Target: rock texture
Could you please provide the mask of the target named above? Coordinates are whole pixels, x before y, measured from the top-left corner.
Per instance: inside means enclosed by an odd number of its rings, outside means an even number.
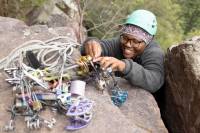
[[[40,24],[44,24],[48,26],[49,27],[65,27],[65,26],[69,27],[73,27],[74,30],[78,41],[82,43],[84,39],[86,34],[86,29],[80,25],[82,20],[80,20],[80,15],[78,12],[78,8],[76,2],[72,0],[49,0],[45,2],[44,3],[42,6],[33,8],[27,13],[26,17],[26,24],[31,25]]]
[[[165,106],[163,109],[163,115],[166,122],[167,126],[173,133],[199,133],[200,131],[200,74],[200,37],[196,37],[184,42],[179,45],[170,47],[168,51],[166,57],[166,78],[165,101]]]
[[[91,99],[95,101],[94,114],[93,118],[90,124],[85,128],[74,132],[79,133],[143,133],[166,133],[168,132],[164,125],[162,120],[160,116],[160,111],[155,100],[152,95],[148,92],[144,90],[137,88],[131,87],[125,80],[119,79],[120,87],[129,90],[129,95],[128,99],[124,105],[120,109],[112,104],[109,93],[106,90],[104,94],[99,93],[91,84],[87,85],[86,92],[86,96]],[[42,41],[58,36],[63,35],[67,35],[76,40],[76,37],[73,29],[69,27],[65,27],[49,28],[46,26],[37,25],[29,27],[22,22],[18,20],[7,18],[0,17],[0,47],[2,50],[0,53],[0,59],[8,55],[9,52],[26,41],[33,39],[44,40]],[[6,108],[12,104],[12,100],[13,98],[11,88],[4,80],[5,76],[2,71],[0,74],[0,98],[1,96],[0,105],[0,125],[1,129],[6,122],[10,119],[10,114],[6,112]],[[68,123],[66,116],[51,112],[48,108],[40,113],[43,117],[49,118],[54,117],[57,121],[55,128],[50,131],[52,133],[67,133],[64,128]],[[16,117],[16,133],[25,133],[30,132],[26,127],[25,126],[23,117]],[[45,127],[44,128],[31,132],[44,133],[50,132]]]

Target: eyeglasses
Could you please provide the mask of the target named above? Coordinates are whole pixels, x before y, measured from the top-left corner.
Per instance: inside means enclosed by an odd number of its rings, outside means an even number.
[[[129,42],[131,46],[131,47],[135,48],[139,47],[139,45],[144,41],[139,41],[133,38],[129,39],[128,37],[124,35],[120,35],[120,42],[123,44],[127,44]]]

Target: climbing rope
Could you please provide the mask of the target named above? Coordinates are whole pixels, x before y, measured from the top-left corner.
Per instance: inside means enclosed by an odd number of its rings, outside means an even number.
[[[74,48],[76,48],[80,46],[80,44],[70,38],[66,36],[58,36],[60,37],[53,38],[46,41],[34,40],[29,41],[24,43],[10,52],[10,54],[6,57],[0,60],[0,69],[5,68],[12,67],[16,67],[16,62],[19,61],[20,54],[25,54],[27,50],[28,51],[33,51],[36,55],[37,53],[37,58],[41,63],[43,65],[46,67],[50,67],[48,68],[51,69],[61,65],[58,64],[63,64],[61,63],[67,60],[65,59],[69,59],[68,62],[68,63],[72,63],[73,59],[71,59],[71,56],[73,52]]]

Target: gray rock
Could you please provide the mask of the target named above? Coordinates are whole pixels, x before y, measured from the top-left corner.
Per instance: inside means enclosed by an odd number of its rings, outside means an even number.
[[[102,94],[96,90],[94,86],[90,84],[86,87],[86,96],[95,102],[94,111],[93,109],[94,114],[93,118],[89,125],[85,128],[74,132],[79,133],[142,133],[166,133],[168,132],[164,125],[162,120],[160,116],[160,111],[155,100],[152,95],[148,92],[144,90],[137,88],[132,87],[124,80],[120,79],[119,82],[120,87],[129,90],[129,95],[128,99],[124,105],[119,108],[113,105],[109,94],[107,90]],[[8,55],[10,51],[17,47],[23,43],[30,40],[35,39],[44,41],[53,37],[64,35],[68,35],[72,38],[76,40],[77,39],[74,32],[72,28],[68,27],[59,27],[50,29],[44,25],[37,25],[29,27],[23,24],[23,22],[13,19],[0,17],[0,27],[6,27],[8,23],[13,27],[9,28],[0,34],[0,48],[3,49],[0,53],[0,59]],[[4,73],[0,73],[0,95],[1,99],[0,104],[0,123],[1,129],[10,118],[10,113],[6,112],[6,108],[12,104],[13,98],[11,88],[8,84],[4,81],[5,77]],[[61,132],[66,133],[64,127],[69,123],[66,116],[51,112],[49,109],[47,109],[43,111],[42,110],[41,115],[47,118],[55,117],[57,121],[55,128],[50,132],[54,133]],[[21,133],[25,133],[30,132],[27,128],[26,129],[23,117],[16,117],[16,132]],[[31,132],[43,133],[49,132],[49,130],[45,128],[41,128],[40,130],[32,131]]]
[[[71,21],[76,22],[73,20],[76,20],[78,15],[77,8],[73,1],[69,0],[64,0],[67,2],[65,2],[62,0],[49,0],[45,2],[44,3],[44,4],[39,7],[34,7],[26,14],[27,19],[26,23],[29,25],[38,24],[45,24],[49,26],[50,27],[65,26]],[[73,8],[72,6],[73,4]]]
[[[9,52],[18,46],[22,44],[27,41],[35,39],[44,41],[54,37],[63,36],[68,36],[72,39],[77,40],[75,32],[73,28],[69,27],[63,27],[49,28],[45,25],[36,25],[28,27],[25,23],[19,20],[13,19],[12,18],[0,17],[0,49],[4,51],[0,53],[0,57],[1,59],[9,54]]]
[[[180,45],[174,46],[168,50],[166,57],[166,83],[165,100],[166,104],[163,110],[163,115],[168,126],[171,132],[178,133],[200,133],[200,110],[199,106],[200,92],[200,55],[200,36],[198,36],[181,43]]]
[[[86,36],[86,30],[82,25],[78,25],[80,24],[80,16],[79,16],[77,7],[74,1],[72,0],[47,0],[43,5],[39,7],[35,7],[31,9],[29,13],[27,13],[26,18],[27,16],[26,21],[27,25],[43,24],[48,26],[49,27],[71,27],[73,28],[77,38],[78,42],[83,42]]]

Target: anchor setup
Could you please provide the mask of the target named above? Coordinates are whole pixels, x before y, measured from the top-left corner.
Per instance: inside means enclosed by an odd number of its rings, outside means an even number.
[[[56,118],[44,118],[39,114],[45,106],[49,106],[52,110],[65,115],[69,120],[70,124],[65,126],[64,129],[69,130],[77,130],[86,127],[92,119],[93,113],[94,101],[93,101],[85,96],[85,92],[86,84],[91,81],[95,81],[97,89],[102,93],[108,86],[110,80],[114,80],[115,84],[110,88],[116,88],[116,83],[112,74],[112,70],[102,70],[98,64],[92,62],[92,58],[89,56],[79,56],[77,59],[71,57],[74,52],[74,49],[78,49],[80,45],[76,42],[67,37],[60,36],[46,41],[34,40],[27,42],[15,49],[5,58],[0,61],[0,68],[3,68],[8,78],[4,80],[11,85],[14,96],[14,103],[8,110],[11,114],[11,119],[5,127],[5,131],[13,131],[17,126],[15,120],[17,116],[23,116],[28,129],[32,130],[41,128],[42,126],[46,126],[47,128],[52,129],[56,123]],[[112,99],[115,104],[119,106],[126,100],[128,93],[117,93],[121,95],[116,95],[116,90],[113,94]],[[117,98],[117,96],[122,96],[121,98]]]

